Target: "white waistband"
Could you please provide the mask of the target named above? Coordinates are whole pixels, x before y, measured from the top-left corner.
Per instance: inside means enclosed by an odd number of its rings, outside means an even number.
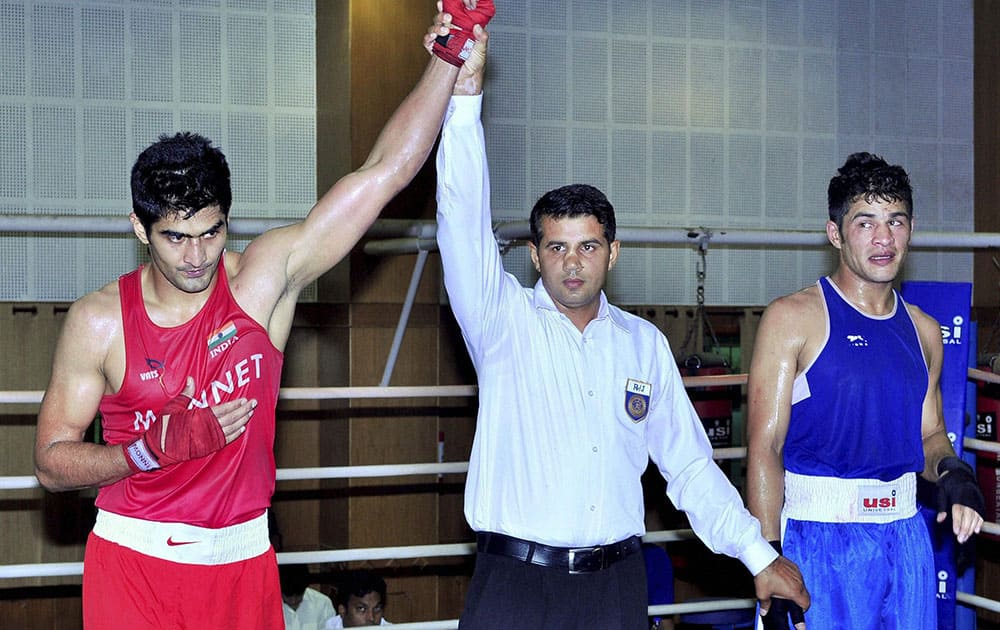
[[[916,473],[907,473],[892,481],[886,482],[875,479],[853,479],[802,475],[786,471],[784,476],[785,486],[785,499],[781,520],[789,519],[825,522],[887,523],[912,517],[916,514]]]
[[[268,531],[267,513],[243,523],[217,529],[207,528],[181,523],[151,521],[124,516],[99,509],[93,533],[106,540],[129,548],[146,555],[179,563],[203,565],[218,565],[250,559],[265,553],[270,546]]]

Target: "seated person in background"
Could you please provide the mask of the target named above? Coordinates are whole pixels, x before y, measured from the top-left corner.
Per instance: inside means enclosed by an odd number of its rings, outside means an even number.
[[[286,630],[322,630],[335,615],[333,604],[329,597],[310,587],[310,576],[306,565],[299,564],[279,565],[279,573],[283,605],[283,615]]]
[[[325,630],[344,628],[384,625],[392,625],[382,617],[386,601],[386,585],[383,579],[367,571],[349,572],[338,584],[336,597],[338,614],[327,622]]]

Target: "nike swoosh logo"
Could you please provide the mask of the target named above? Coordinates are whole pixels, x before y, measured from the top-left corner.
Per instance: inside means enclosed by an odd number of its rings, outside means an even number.
[[[170,536],[165,543],[169,546],[177,546],[193,544],[200,542],[201,541],[176,541]]]

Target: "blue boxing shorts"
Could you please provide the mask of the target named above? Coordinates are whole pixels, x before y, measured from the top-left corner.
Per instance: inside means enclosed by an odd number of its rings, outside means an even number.
[[[917,512],[915,496],[916,478],[912,472],[888,483],[869,479],[847,479],[805,476],[786,472],[786,494],[783,515],[783,554],[799,566],[811,597],[811,606],[805,615],[807,628],[830,630],[908,630],[937,627],[936,582],[932,547],[924,518]]]

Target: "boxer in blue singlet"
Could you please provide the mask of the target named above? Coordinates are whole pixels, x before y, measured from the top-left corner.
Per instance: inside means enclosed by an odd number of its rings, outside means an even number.
[[[916,508],[916,474],[938,484],[939,523],[951,516],[956,537],[961,544],[982,527],[982,498],[971,467],[956,457],[943,425],[939,384],[943,351],[939,323],[915,306],[906,304],[892,287],[907,253],[912,231],[912,193],[906,171],[866,152],[851,155],[830,183],[827,237],[840,254],[837,271],[810,287],[773,301],[764,312],[755,342],[748,382],[748,504],[767,538],[799,566],[814,600],[805,616],[791,605],[776,604],[762,621],[763,628],[789,628],[788,615],[799,629],[899,630],[937,627],[932,547],[927,529]]]

